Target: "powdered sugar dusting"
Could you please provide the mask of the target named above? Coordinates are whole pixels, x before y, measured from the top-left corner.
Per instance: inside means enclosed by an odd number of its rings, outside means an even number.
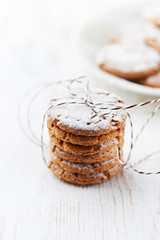
[[[87,170],[93,167],[93,168],[97,166],[103,167],[113,162],[117,159],[117,157],[111,158],[113,159],[106,160],[102,162],[89,164],[83,163],[77,163],[71,162],[61,159],[54,154],[53,153],[53,158],[58,160],[67,165],[72,167],[73,168],[81,170]]]
[[[108,147],[114,144],[118,144],[118,140],[116,138],[108,142],[101,143],[100,146],[101,144],[101,149],[106,148],[108,145]]]
[[[123,105],[123,101],[119,99],[116,95],[109,93],[106,91],[98,90],[94,90],[90,91],[89,101],[93,103],[92,105],[96,113],[92,111],[92,108],[85,104],[86,97],[86,92],[79,89],[74,89],[74,95],[76,92],[76,96],[72,95],[68,92],[63,93],[61,99],[54,99],[51,103],[52,107],[48,114],[49,118],[58,120],[57,126],[61,125],[69,127],[75,129],[90,131],[97,131],[105,129],[110,129],[114,130],[118,128],[115,126],[119,123],[124,122],[125,118],[126,118],[126,114],[124,110],[110,110],[111,108],[120,106],[121,108]],[[105,113],[105,117],[103,118],[100,116]],[[100,109],[102,108],[108,108],[106,109]],[[74,102],[73,104],[70,102]]]
[[[107,180],[108,178],[108,176],[104,174],[107,172],[103,173],[95,173],[83,175],[80,174],[76,174],[76,176],[81,176],[87,178],[87,177],[90,178],[92,178],[90,177],[95,178],[102,177]],[[69,175],[71,176],[75,175],[75,173],[71,173],[67,171],[61,169],[61,168],[54,164],[54,166],[57,171],[61,171],[65,172]],[[107,171],[108,172],[111,174],[109,175],[113,174],[118,171],[119,167],[119,165],[116,165],[116,166],[112,168]]]
[[[138,45],[143,45],[145,44],[144,39],[144,35],[145,29],[146,29],[148,24],[146,22],[138,20],[138,21],[131,22],[126,24],[118,29],[115,33],[112,34],[110,39],[111,43],[118,43],[128,45],[135,45],[140,46]]]
[[[78,174],[76,175],[81,176],[87,178],[95,178],[104,177],[102,178],[107,180],[109,178],[103,173],[94,173],[85,175]],[[72,173],[66,171],[67,173],[68,174],[72,176],[76,174]]]
[[[116,70],[127,73],[136,73],[140,72],[147,71],[154,68],[158,68],[160,64],[160,59],[159,55],[157,51],[149,47],[145,46],[136,47],[132,46],[125,45],[119,44],[112,44],[103,48],[99,53],[96,60],[98,65],[103,64],[109,69]]]
[[[154,19],[158,21],[160,24],[160,4],[156,3],[154,4],[153,4],[149,6],[147,6],[143,11],[144,18],[145,17],[148,19],[152,19],[150,20]]]

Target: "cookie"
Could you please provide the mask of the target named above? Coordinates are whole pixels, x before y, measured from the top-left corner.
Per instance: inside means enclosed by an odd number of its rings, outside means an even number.
[[[145,33],[145,43],[149,46],[157,50],[158,51],[160,51],[160,29],[156,27],[153,25],[149,25],[149,26]]]
[[[53,173],[59,178],[63,180],[74,184],[81,185],[86,185],[100,183],[112,178],[118,175],[122,170],[122,166],[119,164],[114,167],[103,173],[92,174],[84,175],[74,173],[70,173],[64,170],[53,163],[53,164],[50,165],[50,167]]]
[[[105,143],[90,146],[86,146],[78,145],[66,142],[63,141],[56,138],[57,137],[52,136],[50,139],[51,143],[57,146],[64,151],[66,151],[66,152],[78,155],[89,155],[99,153],[105,152],[110,150],[118,145],[119,141],[115,138],[109,142],[103,142]],[[52,148],[52,144],[51,145],[51,149],[53,152]]]
[[[124,105],[123,101],[113,94],[100,90],[90,90],[88,100],[86,100],[88,95],[84,91],[73,94],[77,96],[67,95],[66,97],[62,96],[61,98],[52,100],[50,104],[51,105],[50,109],[48,113],[48,118],[47,125],[49,129],[53,128],[55,126],[66,132],[78,135],[91,136],[98,136],[103,134],[107,134],[112,131],[114,131],[122,127],[126,121],[127,115],[125,111],[121,109],[122,110],[112,110],[112,108],[123,107]]]
[[[122,148],[124,144],[124,132],[122,132],[118,137],[117,135],[118,144],[119,148]]]
[[[103,143],[104,142],[110,141],[114,139],[116,137],[123,131],[124,131],[125,126],[123,126],[120,128],[114,131],[112,131],[107,134],[105,134],[97,136],[90,136],[78,135],[66,132],[67,131],[64,131],[58,127],[57,126],[53,126],[49,131],[50,137],[54,136],[59,139],[64,141],[65,142],[69,142],[73,144],[76,144],[85,146],[89,146]]]
[[[150,87],[156,88],[160,88],[160,72],[158,72],[158,73],[154,75],[140,81],[139,82],[140,84]]]
[[[55,175],[64,180],[70,182],[83,185],[101,182],[116,176],[122,169],[122,167],[119,162],[119,157],[123,158],[123,150],[122,152],[125,125],[127,114],[123,108],[124,104],[123,101],[113,94],[100,90],[91,90],[88,85],[88,83],[84,86],[83,90],[79,87],[73,91],[74,80],[70,82],[65,92],[58,98],[52,100],[49,107],[47,123],[50,141],[50,161],[49,166]]]
[[[99,173],[104,172],[111,168],[112,168],[118,164],[119,164],[118,158],[116,157],[109,160],[104,161],[99,163],[85,164],[87,163],[75,163],[64,160],[58,157],[54,154],[51,153],[51,160],[49,166],[53,163],[64,170],[71,173],[75,173],[84,175],[88,174]]]
[[[117,146],[113,148],[109,151],[101,153],[94,154],[90,155],[82,156],[84,155],[77,155],[70,153],[66,152],[54,145],[52,145],[52,150],[54,154],[60,158],[61,158],[68,161],[78,163],[87,163],[85,164],[97,163],[108,160],[112,158],[117,157],[118,148]]]
[[[114,32],[111,34],[109,42],[112,43],[117,43],[126,45],[135,46],[143,45],[145,44],[144,39],[144,34],[146,27],[146,22],[142,21],[133,21],[135,22],[130,22],[119,27],[116,32]]]
[[[148,77],[158,72],[160,68],[160,57],[157,51],[147,46],[135,46],[137,47],[119,44],[110,44],[102,49],[97,56],[97,65],[103,70],[107,72],[117,76],[123,78],[136,81],[136,80]]]
[[[151,37],[147,37],[145,40],[146,44],[151,47],[157,50],[158,51],[160,51],[160,42],[158,38],[158,40]]]
[[[156,3],[154,4],[153,4],[147,7],[143,10],[143,16],[148,20],[155,25],[160,28],[160,4]]]

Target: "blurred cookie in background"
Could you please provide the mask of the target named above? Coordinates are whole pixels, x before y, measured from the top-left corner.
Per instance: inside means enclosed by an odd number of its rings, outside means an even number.
[[[122,78],[135,81],[137,80],[146,78],[156,73],[160,70],[160,58],[159,53],[155,50],[147,46],[132,46],[121,44],[110,44],[102,48],[98,54],[96,60],[98,66],[103,70],[107,72]]]
[[[158,72],[158,73],[154,75],[140,81],[139,83],[141,84],[149,87],[160,88],[160,72]]]
[[[143,12],[143,16],[148,20],[155,25],[160,28],[160,5],[158,2],[157,4],[153,4],[145,8],[144,8]]]
[[[113,32],[111,35],[109,42],[112,43],[116,43],[128,45],[137,45],[135,46],[143,45],[145,44],[145,40],[144,38],[146,30],[148,25],[145,21],[141,20],[136,20],[121,26],[118,30]]]
[[[144,35],[145,42],[148,46],[152,47],[159,51],[160,51],[160,28],[157,27],[152,24],[148,25],[148,27],[145,32],[145,37]]]

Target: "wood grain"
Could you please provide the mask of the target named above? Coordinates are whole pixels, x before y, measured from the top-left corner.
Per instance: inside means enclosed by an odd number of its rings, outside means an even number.
[[[96,185],[84,187],[75,186],[61,181],[52,175],[51,171],[41,162],[41,157],[40,153],[30,146],[32,153],[27,153],[23,161],[17,160],[16,164],[17,168],[8,167],[8,163],[5,163],[0,175],[3,182],[1,180],[0,197],[0,239],[11,239],[15,240],[26,239],[64,239],[68,240],[81,239],[157,239],[160,233],[159,222],[160,224],[160,205],[159,176],[151,177],[140,176],[130,171],[125,170],[117,177],[107,182]]]

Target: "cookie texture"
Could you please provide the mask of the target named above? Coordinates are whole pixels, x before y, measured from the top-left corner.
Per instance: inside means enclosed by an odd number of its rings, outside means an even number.
[[[54,128],[52,127],[57,126],[64,131],[70,133],[87,136],[97,136],[111,132],[109,131],[114,131],[122,127],[126,120],[127,115],[125,111],[121,109],[116,111],[111,108],[123,107],[124,102],[115,95],[102,90],[93,90],[90,95],[88,102],[86,102],[86,93],[84,92],[79,93],[74,97],[71,95],[57,99],[52,100],[50,104],[50,109],[48,113],[48,118],[47,125],[49,129]]]
[[[85,163],[75,163],[64,160],[58,157],[54,154],[54,155],[52,154],[51,160],[50,162],[50,166],[53,163],[59,167],[67,171],[67,172],[74,173],[82,174],[82,175],[105,172],[106,171],[111,168],[112,168],[118,164],[119,164],[118,158],[117,157],[98,163],[87,164]]]
[[[150,24],[146,30],[145,33],[145,43],[149,46],[157,50],[158,51],[160,51],[160,29],[155,26],[151,24]]]
[[[53,99],[50,103],[47,122],[49,137],[50,157],[49,166],[53,173],[59,178],[68,182],[80,185],[85,185],[99,183],[107,180],[117,175],[122,170],[122,166],[119,162],[123,160],[123,147],[124,141],[125,125],[127,114],[123,108],[124,102],[115,95],[101,90],[90,90],[87,84],[84,89],[78,88],[76,90],[69,84],[65,92],[59,98]]]
[[[82,155],[89,155],[104,152],[108,151],[115,147],[118,143],[117,137],[112,140],[108,142],[103,142],[105,143],[89,146],[84,146],[70,143],[66,142],[63,141],[56,138],[57,137],[52,136],[50,139],[51,143],[52,142],[61,149],[65,151],[73,154]]]
[[[93,163],[97,163],[105,161],[115,157],[117,157],[118,150],[118,146],[117,146],[106,152],[100,153],[89,155],[83,156],[85,155],[77,155],[64,151],[56,146],[53,143],[51,148],[53,153],[60,158],[61,158],[67,161],[77,163],[86,163],[88,164]],[[51,157],[52,159],[52,154]]]
[[[158,3],[154,3],[156,4],[152,4],[146,7],[143,11],[143,16],[152,23],[156,26],[160,28],[160,4]]]
[[[124,131],[125,126],[123,126],[120,128],[114,131],[112,131],[107,134],[105,134],[97,136],[88,136],[80,135],[69,133],[63,130],[56,126],[52,126],[54,127],[49,128],[49,133],[51,138],[53,136],[59,139],[64,141],[65,142],[71,142],[69,143],[85,146],[89,146],[103,143],[104,142],[110,141],[117,137],[122,131]]]
[[[131,46],[138,46],[143,45],[145,44],[144,39],[146,29],[148,26],[148,24],[142,20],[134,20],[119,27],[116,32],[113,32],[110,37],[110,43],[115,43],[127,45]]]
[[[146,46],[139,46],[141,47],[135,46],[131,46],[120,44],[110,44],[102,49],[99,53],[96,60],[99,67],[103,70],[107,72],[117,76],[123,78],[136,81],[136,80],[148,77],[158,72],[160,68],[160,57],[157,51],[153,49]]]
[[[53,163],[50,167],[53,173],[59,178],[63,180],[74,184],[81,185],[86,185],[100,183],[112,178],[116,176],[122,171],[122,167],[121,165],[117,165],[114,167],[103,173],[92,174],[84,175],[74,173],[70,173],[59,167]]]

